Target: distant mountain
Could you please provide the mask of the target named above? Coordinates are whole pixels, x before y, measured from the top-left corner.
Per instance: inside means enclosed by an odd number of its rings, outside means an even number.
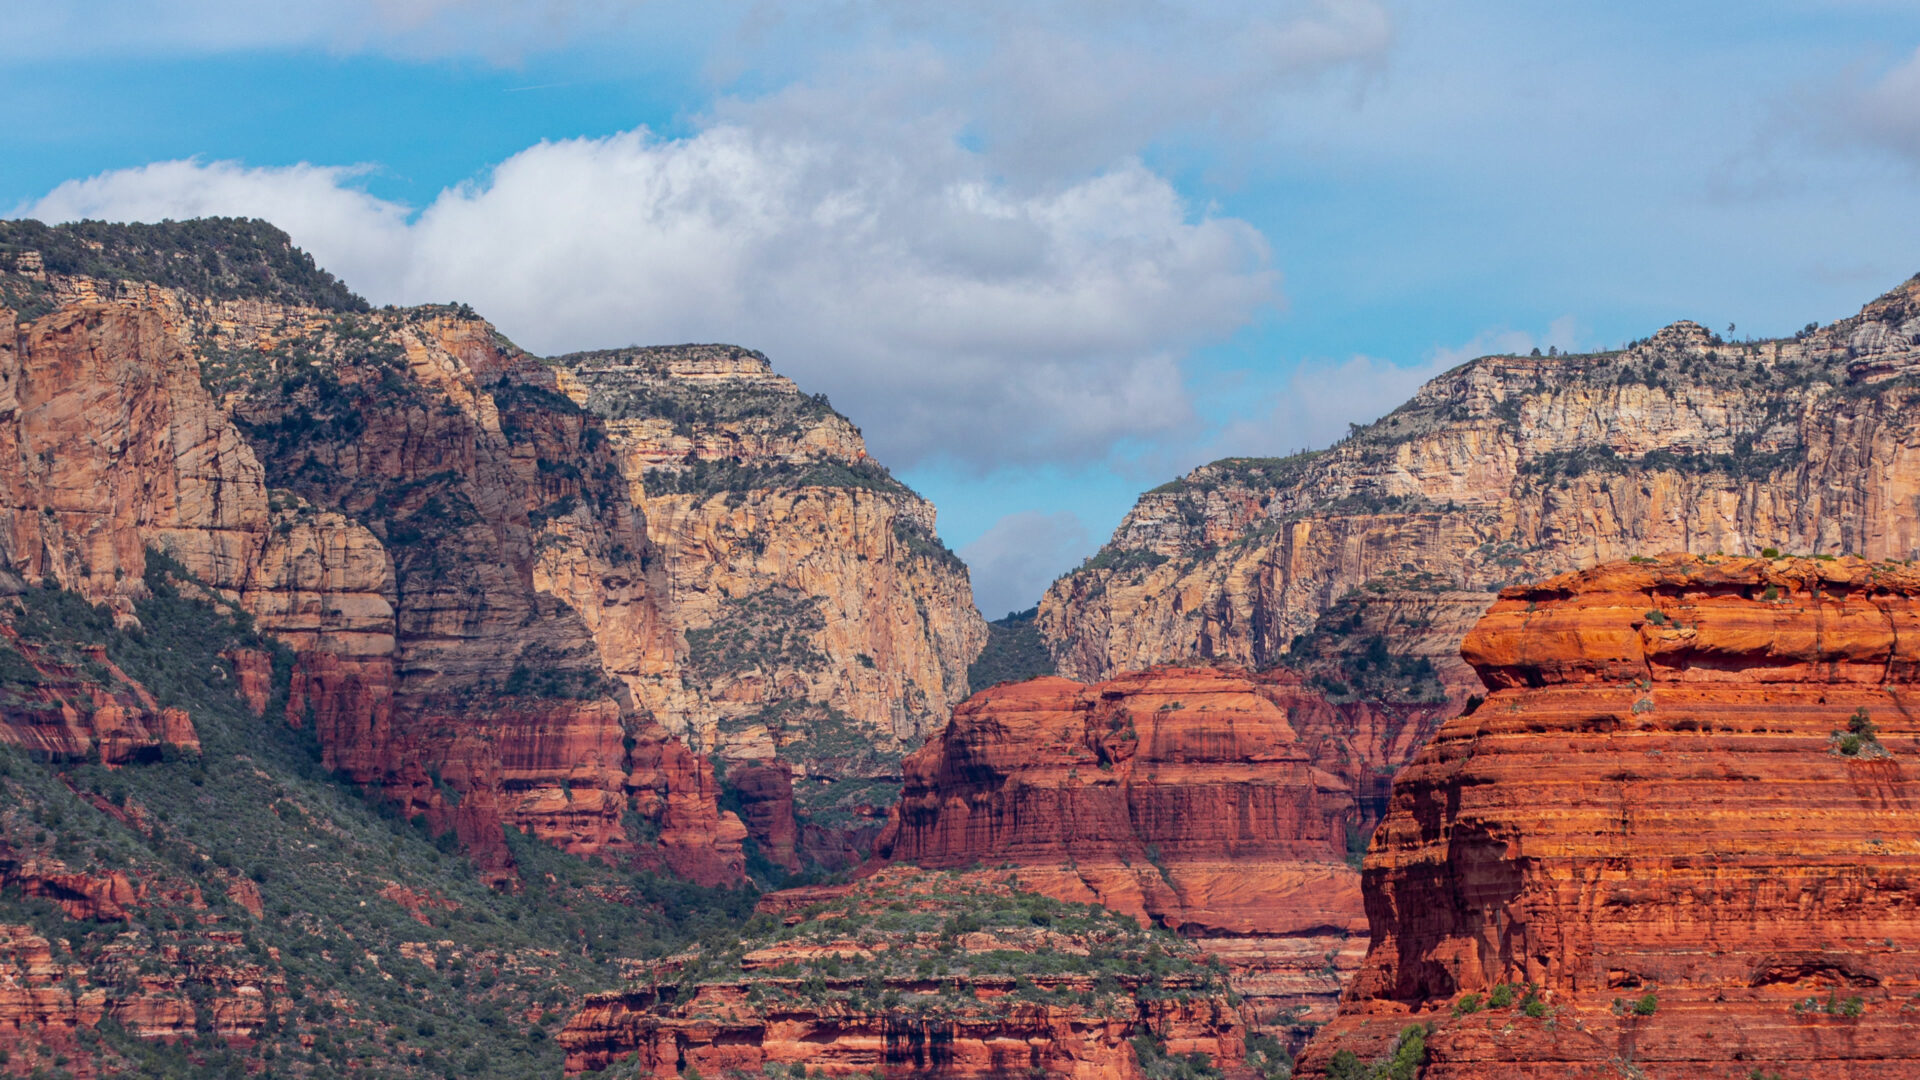
[[[1458,656],[1458,643],[1500,586],[1614,559],[1669,551],[1757,553],[1764,549],[1905,559],[1920,555],[1920,395],[1920,278],[1868,304],[1859,315],[1782,340],[1727,342],[1692,322],[1679,322],[1620,351],[1585,355],[1481,357],[1431,380],[1405,405],[1326,450],[1282,458],[1235,458],[1215,462],[1143,495],[1101,552],[1051,586],[1040,605],[1038,625],[1062,673],[1086,681],[1165,661],[1222,660],[1258,669],[1285,663],[1306,668],[1336,697],[1426,701],[1439,685],[1457,701],[1480,687]]]

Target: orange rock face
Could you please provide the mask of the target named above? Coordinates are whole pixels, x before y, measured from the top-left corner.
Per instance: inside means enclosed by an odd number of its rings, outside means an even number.
[[[1358,966],[1365,927],[1357,872],[1347,862],[1349,830],[1365,830],[1377,778],[1416,746],[1421,724],[1363,709],[1340,711],[1287,675],[1257,677],[1227,670],[1158,668],[1089,686],[1056,677],[984,690],[962,705],[944,735],[908,759],[903,797],[875,855],[929,867],[1017,864],[1026,885],[1054,897],[1097,902],[1192,937],[1235,967],[1235,983],[1262,1024],[1284,1020],[1295,1009],[1313,1021],[1329,1017],[1344,975]]]
[[[23,675],[31,671],[31,686],[16,686],[0,705],[0,742],[11,743],[46,761],[82,761],[94,752],[109,766],[157,757],[165,748],[196,753],[201,747],[189,715],[177,708],[162,708],[142,685],[111,664],[98,649],[85,658],[105,672],[106,680],[87,678],[76,665],[42,656],[40,649],[22,642],[10,627],[0,626],[0,645]]]
[[[673,632],[656,609],[643,517],[629,503],[603,435],[551,388],[554,376],[469,315],[380,317],[349,328],[312,309],[214,303],[158,287],[75,278],[52,283],[66,303],[32,323],[0,316],[0,456],[15,464],[0,469],[0,557],[33,583],[47,577],[130,620],[152,549],[163,550],[221,599],[238,605],[297,652],[286,718],[317,729],[329,766],[459,833],[487,876],[505,882],[513,873],[500,828],[519,827],[584,856],[629,857],[715,884],[741,878],[740,825],[717,809],[708,764],[676,745],[608,674],[632,653],[673,657]],[[79,679],[72,667],[24,656],[40,673],[34,700],[0,704],[0,737],[46,757],[75,761],[97,751],[108,764],[198,747],[189,716],[160,708],[131,680]],[[264,711],[272,692],[272,659],[261,653],[226,658],[250,705]],[[308,391],[306,359],[270,358],[290,341],[334,359],[322,399]],[[652,847],[628,835],[625,814],[672,807]],[[568,560],[597,562],[591,573],[556,576],[538,568]],[[242,374],[205,361],[234,354],[254,358]]]
[[[771,893],[762,911],[781,914],[783,927],[722,957],[679,956],[649,968],[627,990],[590,995],[559,1036],[570,1075],[624,1061],[645,1077],[780,1073],[804,1065],[809,1076],[986,1078],[1011,1076],[1145,1079],[1135,1040],[1144,1037],[1161,1054],[1201,1053],[1230,1071],[1244,1058],[1242,1030],[1220,979],[1191,946],[1096,910],[1020,900],[1007,873],[925,874],[896,866],[852,885]]]
[[[1477,711],[1451,719],[1395,782],[1391,809],[1374,836],[1364,872],[1372,945],[1336,1020],[1310,1046],[1301,1073],[1319,1076],[1339,1050],[1374,1059],[1407,1022],[1432,1022],[1425,1078],[1738,1078],[1811,1075],[1879,1080],[1920,1075],[1920,896],[1920,818],[1915,817],[1920,730],[1911,713],[1920,649],[1920,570],[1857,560],[1674,558],[1609,565],[1505,591],[1462,648],[1491,691]]]

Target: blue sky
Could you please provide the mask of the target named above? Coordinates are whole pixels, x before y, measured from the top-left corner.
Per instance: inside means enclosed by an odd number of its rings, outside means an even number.
[[[949,4],[406,0],[264,5],[228,0],[81,0],[56,6],[6,3],[10,32],[0,46],[0,211],[47,217],[268,216],[374,301],[468,300],[524,345],[545,352],[639,341],[728,340],[761,348],[808,389],[825,391],[866,430],[875,452],[939,505],[944,536],[971,561],[989,615],[1033,602],[1047,581],[1098,546],[1138,492],[1211,457],[1315,447],[1394,406],[1427,376],[1481,352],[1611,346],[1682,317],[1767,335],[1842,316],[1920,268],[1920,4],[1888,0],[1570,5],[1469,0],[1443,5],[1366,0]]]

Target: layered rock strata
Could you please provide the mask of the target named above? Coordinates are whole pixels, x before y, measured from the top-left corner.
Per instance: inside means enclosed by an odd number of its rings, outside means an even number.
[[[907,759],[905,791],[875,856],[928,867],[1015,864],[1028,887],[1065,900],[1093,901],[1190,938],[1234,967],[1234,986],[1252,1002],[1252,1018],[1264,1025],[1324,1021],[1361,954],[1365,925],[1356,870],[1347,861],[1350,843],[1364,836],[1384,801],[1386,777],[1430,731],[1425,714],[1396,716],[1375,707],[1336,708],[1288,672],[1258,677],[1230,670],[1162,668],[1089,686],[1054,676],[994,687],[964,702],[941,737]]]
[[[642,513],[629,503],[600,429],[554,388],[552,372],[459,309],[369,312],[291,302],[284,296],[209,297],[143,280],[54,272],[18,251],[8,253],[5,290],[51,310],[30,322],[0,317],[0,461],[0,543],[11,566],[31,580],[49,579],[130,617],[153,551],[292,645],[297,655],[287,719],[318,729],[328,765],[461,835],[491,875],[509,874],[501,827],[519,827],[581,854],[643,860],[708,882],[739,878],[743,827],[717,809],[711,768],[661,730],[612,675],[675,662],[678,635],[661,615]],[[652,820],[659,840],[647,845],[628,828],[630,810]]]
[[[647,538],[665,576],[665,616],[689,644],[684,664],[630,677],[636,692],[695,746],[734,761],[786,761],[797,774],[802,810],[851,809],[850,786],[819,785],[818,780],[897,780],[900,754],[938,726],[968,693],[967,668],[986,643],[986,627],[973,604],[966,569],[937,539],[934,508],[869,457],[859,431],[821,396],[805,394],[758,353],[721,344],[576,353],[553,360],[561,388],[603,424],[631,499],[645,514]]]
[[[1408,1023],[1427,1024],[1425,1077],[1736,1078],[1812,1075],[1890,1080],[1920,1073],[1920,896],[1920,831],[1913,812],[1920,732],[1912,718],[1920,572],[1900,562],[1674,556],[1609,565],[1507,590],[1462,646],[1489,689],[1484,705],[1449,721],[1395,782],[1390,811],[1372,838],[1364,878],[1372,944],[1335,1021],[1312,1044],[1301,1074],[1321,1076],[1339,1052],[1373,1061]]]
[[[1920,441],[1916,441],[1914,373],[1920,358],[1920,278],[1867,305],[1859,315],[1779,341],[1727,342],[1685,321],[1619,351],[1584,355],[1480,358],[1440,375],[1394,412],[1327,449],[1288,457],[1223,459],[1142,496],[1102,552],[1047,591],[1038,621],[1063,674],[1088,681],[1153,664],[1200,658],[1262,668],[1290,659],[1297,638],[1315,633],[1343,599],[1370,609],[1364,641],[1379,637],[1393,658],[1427,662],[1457,704],[1479,684],[1457,658],[1457,644],[1502,585],[1639,554],[1667,551],[1756,554],[1766,548],[1904,559],[1920,554]],[[1404,683],[1374,688],[1389,700],[1420,700]],[[1329,684],[1351,684],[1350,669],[1324,672]]]
[[[805,1067],[809,1076],[1144,1078],[1143,1065],[1196,1053],[1231,1071],[1245,1056],[1241,1030],[1221,979],[1190,945],[1094,908],[1060,903],[1019,890],[1025,883],[1006,874],[923,874],[895,867],[852,886],[805,890],[791,903],[776,892],[762,908],[781,916],[734,949],[719,954],[689,953],[637,970],[630,989],[590,996],[560,1034],[570,1075],[624,1061],[642,1077],[770,1073]]]

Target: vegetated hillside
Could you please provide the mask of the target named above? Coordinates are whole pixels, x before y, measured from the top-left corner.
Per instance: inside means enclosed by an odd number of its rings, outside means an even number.
[[[900,756],[941,724],[968,689],[968,668],[987,636],[973,603],[966,568],[937,538],[934,508],[869,457],[858,429],[821,396],[804,393],[757,352],[727,345],[686,345],[579,353],[548,360],[566,394],[602,422],[632,500],[643,510],[667,591],[666,616],[689,644],[685,662],[644,693],[677,733],[727,762],[786,770],[801,813],[857,831],[876,829],[898,788]],[[802,854],[817,844],[802,836]]]
[[[662,955],[705,936],[721,942],[752,908],[749,890],[714,890],[571,858],[510,828],[505,835],[523,884],[510,892],[489,890],[449,833],[433,834],[421,817],[410,823],[328,770],[314,730],[284,721],[296,656],[230,603],[187,579],[179,564],[155,555],[129,614],[90,605],[76,593],[6,578],[0,613],[0,957],[0,1069],[14,1076],[557,1077],[563,1057],[552,1037],[585,992],[619,986],[622,960]]]
[[[1479,708],[1451,719],[1394,782],[1391,807],[1365,856],[1364,884],[1372,944],[1335,1020],[1306,1051],[1302,1076],[1355,1077],[1418,1023],[1427,1080],[1641,1076],[1651,1080],[1820,1076],[1872,1080],[1920,1075],[1914,1000],[1920,992],[1920,923],[1915,904],[1920,825],[1913,812],[1920,733],[1910,710],[1920,573],[1908,564],[1855,558],[1669,557],[1618,562],[1505,590],[1462,647],[1488,691]]]
[[[969,669],[969,683],[975,690],[983,690],[1004,682],[1018,682],[1055,673],[1055,666],[1036,625],[1037,607],[1023,612],[1014,612],[988,624],[989,634],[985,647]]]
[[[1778,341],[1728,342],[1684,321],[1616,353],[1481,358],[1439,375],[1396,411],[1325,450],[1283,458],[1223,459],[1144,495],[1099,554],[1053,585],[1040,605],[1039,626],[1063,674],[1089,680],[1156,663],[1202,658],[1261,668],[1300,659],[1303,637],[1323,662],[1335,638],[1349,638],[1337,665],[1306,664],[1330,690],[1423,701],[1437,680],[1457,701],[1478,687],[1455,653],[1460,639],[1500,586],[1629,555],[1669,551],[1756,553],[1765,548],[1906,558],[1920,552],[1920,512],[1910,494],[1920,479],[1916,392],[1920,365],[1920,278],[1869,304],[1858,316]]]
[[[57,300],[43,275],[147,282],[217,300],[251,299],[339,312],[365,312],[369,305],[314,262],[311,256],[295,247],[286,233],[258,219],[209,218],[155,225],[90,221],[51,226],[32,220],[0,220],[0,284],[0,305],[14,309],[19,318],[28,319],[51,312]]]
[[[606,1076],[849,1075],[975,1077],[1220,1076],[1222,1069],[1250,1064],[1253,1076],[1286,1076],[1285,1057],[1273,1041],[1245,1037],[1221,972],[1186,941],[1090,904],[1064,903],[1025,891],[1020,875],[1004,871],[924,873],[892,867],[855,884],[771,894],[737,941],[706,945],[634,969],[629,988],[593,996],[560,1035],[570,1072],[614,1066]]]

